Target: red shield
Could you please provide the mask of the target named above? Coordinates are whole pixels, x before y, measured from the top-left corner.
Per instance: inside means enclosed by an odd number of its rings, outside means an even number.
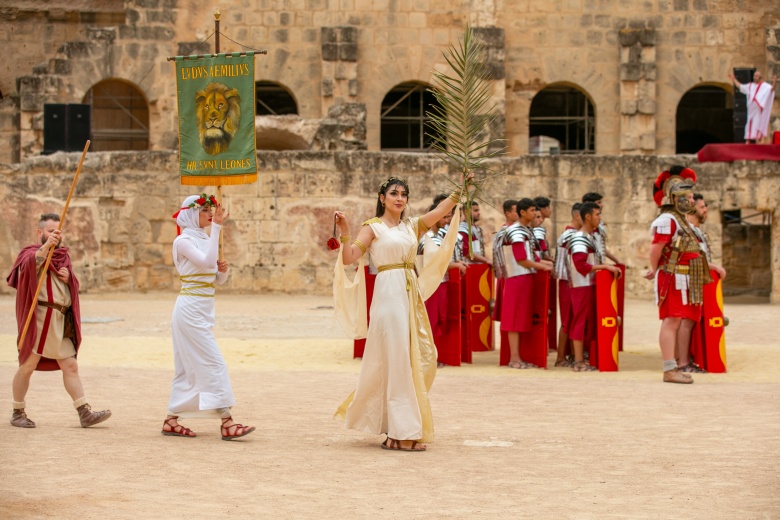
[[[454,268],[449,270],[449,280],[447,284],[447,312],[446,333],[442,336],[435,339],[438,355],[438,361],[445,364],[453,366],[460,366],[461,362],[461,275],[459,269]]]
[[[725,329],[727,322],[723,312],[722,281],[716,272],[712,270],[710,272],[713,282],[705,285],[703,289],[703,302],[701,332],[701,356],[694,355],[697,362],[701,363],[702,367],[709,372],[716,373],[726,372],[726,352]]]
[[[601,270],[596,272],[596,337],[595,360],[592,356],[589,362],[601,371],[618,371],[618,365],[620,334],[620,322],[618,298],[618,280],[611,271]]]
[[[533,310],[533,327],[530,332],[520,333],[520,356],[524,361],[533,363],[542,368],[546,368],[548,351],[547,342],[549,283],[551,278],[548,271],[538,271],[533,275],[533,296],[532,300]],[[510,358],[510,351],[507,333],[502,331],[499,360],[501,366],[508,365]]]
[[[490,301],[492,296],[493,278],[492,269],[489,264],[470,264],[467,269],[466,273],[462,280],[462,347],[462,353],[461,358],[463,362],[472,363],[471,353],[475,351],[486,351],[493,350],[493,324],[490,312]]]
[[[624,319],[625,282],[626,278],[626,266],[622,264],[617,264],[617,267],[621,269],[622,276],[620,278],[617,282],[617,285],[618,316],[621,318],[618,320],[619,338],[619,345],[618,350],[623,352],[624,331],[623,333]]]

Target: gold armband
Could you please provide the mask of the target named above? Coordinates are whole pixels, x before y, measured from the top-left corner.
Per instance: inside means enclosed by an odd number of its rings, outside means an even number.
[[[351,238],[349,234],[345,235],[341,235],[340,237],[340,241],[342,244],[348,242],[350,239]]]
[[[366,248],[366,247],[360,240],[356,239],[353,243],[353,245],[355,245],[361,250],[364,255],[367,249]]]
[[[451,193],[448,198],[457,204],[460,202],[460,193],[456,191]]]

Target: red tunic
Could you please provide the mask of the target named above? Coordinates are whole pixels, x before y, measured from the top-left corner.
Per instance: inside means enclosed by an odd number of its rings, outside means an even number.
[[[532,304],[533,292],[533,277],[529,275],[519,275],[505,279],[503,290],[503,299],[501,309],[501,330],[509,332],[529,332],[533,326],[533,308]],[[519,262],[528,259],[523,242],[516,242],[512,244],[512,249],[515,259]]]
[[[664,272],[661,268],[669,261],[669,253],[664,253],[659,263],[656,281],[656,287],[660,295],[666,290],[666,296],[659,306],[659,319],[663,320],[668,317],[689,319],[697,322],[701,320],[702,310],[702,305],[684,304],[681,291],[676,288],[674,274]],[[671,234],[654,233],[653,243],[660,243],[671,244],[678,228],[676,223],[671,220]],[[700,253],[682,253],[677,261],[680,266],[689,265],[691,260],[698,257]]]

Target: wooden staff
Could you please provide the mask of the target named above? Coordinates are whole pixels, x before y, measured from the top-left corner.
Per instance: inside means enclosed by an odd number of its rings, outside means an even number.
[[[46,276],[53,254],[55,247],[49,249],[38,283],[23,330],[18,343],[18,350],[21,351],[33,315],[37,307],[38,296],[41,290],[43,282]],[[73,180],[70,189],[60,220],[58,228],[61,231],[65,221],[70,202],[72,198],[84,160],[91,142],[90,140],[87,140],[79,163]]]

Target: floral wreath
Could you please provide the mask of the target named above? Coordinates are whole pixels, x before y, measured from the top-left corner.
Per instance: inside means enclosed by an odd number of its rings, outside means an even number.
[[[202,193],[200,197],[195,201],[188,205],[188,209],[200,208],[206,205],[213,207],[218,205],[217,201],[214,195],[207,195],[206,193]]]

